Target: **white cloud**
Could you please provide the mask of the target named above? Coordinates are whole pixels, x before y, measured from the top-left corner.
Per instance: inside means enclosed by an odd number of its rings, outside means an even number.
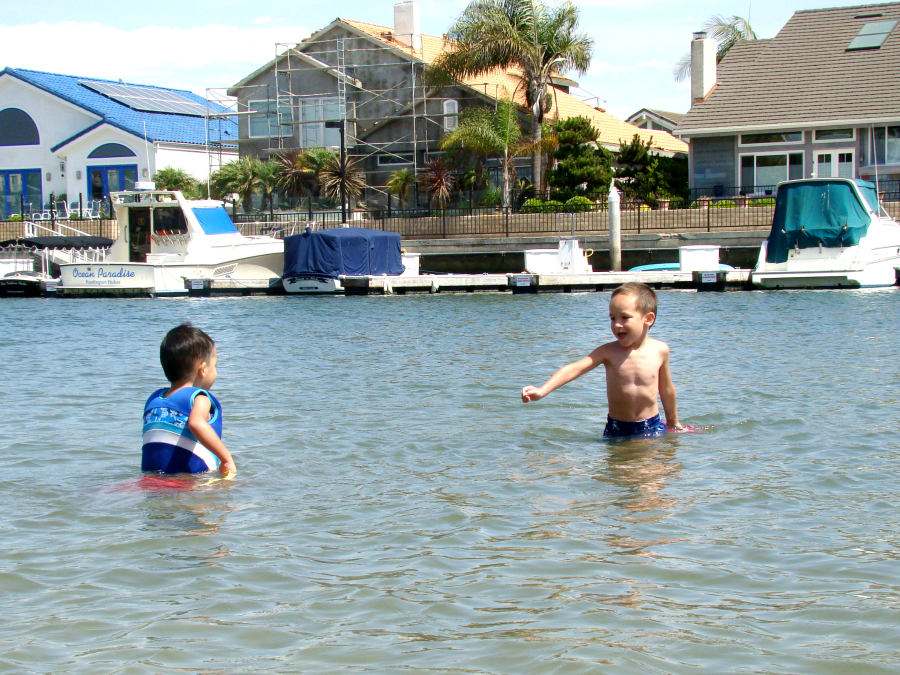
[[[157,26],[144,26],[129,31],[93,23],[61,22],[53,24],[43,23],[11,27],[0,25],[0,69],[7,66],[91,77],[129,80],[139,83],[180,86],[201,90],[211,82],[224,80],[232,83],[274,58],[276,43],[297,42],[309,35],[309,29],[301,26],[288,27],[246,28],[222,25],[207,25],[187,29]],[[183,71],[191,71],[195,81],[192,87],[184,82]],[[165,82],[167,76],[172,76],[174,81]]]
[[[265,15],[257,18],[251,21],[251,25],[257,25],[272,22],[272,16]]]
[[[669,66],[666,62],[658,59],[655,59],[643,62],[639,62],[637,65],[638,67],[659,69],[668,68]]]

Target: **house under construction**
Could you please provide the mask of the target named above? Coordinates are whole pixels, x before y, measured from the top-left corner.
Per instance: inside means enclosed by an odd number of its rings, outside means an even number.
[[[227,90],[227,94],[235,98],[239,121],[240,154],[265,158],[287,149],[321,147],[338,150],[343,126],[346,151],[363,166],[369,191],[365,198],[369,203],[385,202],[385,185],[392,171],[405,167],[415,175],[437,151],[440,138],[457,127],[459,113],[471,106],[493,106],[504,97],[525,104],[521,77],[513,71],[497,71],[442,88],[428,87],[423,80],[424,69],[449,47],[445,38],[420,33],[419,5],[415,1],[394,4],[394,26],[387,27],[340,18],[298,44],[277,44],[275,58]],[[562,76],[552,79],[554,102],[547,121],[582,115],[590,118],[600,133],[600,143],[617,150],[621,140],[630,140],[635,133],[652,139],[658,152],[671,155],[687,152],[687,145],[670,135],[638,129],[572,96],[568,91],[578,83]],[[523,159],[519,176],[530,178],[530,164]]]

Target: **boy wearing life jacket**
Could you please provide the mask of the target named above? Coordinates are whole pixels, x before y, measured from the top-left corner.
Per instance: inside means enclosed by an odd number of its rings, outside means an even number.
[[[146,402],[144,412],[142,461],[141,470],[168,473],[200,473],[217,470],[222,474],[237,473],[232,456],[222,441],[222,410],[219,402],[209,391],[217,377],[217,355],[214,341],[203,331],[186,323],[169,331],[160,345],[160,362],[171,386],[154,392]]]
[[[649,330],[655,321],[657,313],[657,296],[645,283],[625,283],[613,291],[609,306],[610,325],[615,341],[602,345],[585,357],[561,368],[541,387],[527,386],[522,389],[522,401],[527,403],[541,399],[556,389],[601,365],[605,366],[609,412],[604,437],[638,436],[652,436],[666,433],[667,427],[677,431],[685,430],[678,418],[675,389],[669,369],[669,348],[664,342],[648,337]],[[662,400],[667,422],[660,421],[658,400]]]

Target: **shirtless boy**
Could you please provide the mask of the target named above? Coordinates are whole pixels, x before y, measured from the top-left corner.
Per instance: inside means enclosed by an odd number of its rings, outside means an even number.
[[[616,340],[598,347],[588,356],[562,367],[540,387],[527,386],[522,389],[522,399],[525,403],[538,400],[560,387],[601,365],[605,366],[609,414],[603,436],[608,437],[663,434],[669,428],[681,431],[676,404],[676,392],[669,369],[669,348],[665,343],[649,337],[649,330],[656,320],[657,298],[652,289],[642,283],[626,283],[613,291],[609,306],[611,329]],[[660,420],[658,399],[661,399],[666,418],[666,425]]]

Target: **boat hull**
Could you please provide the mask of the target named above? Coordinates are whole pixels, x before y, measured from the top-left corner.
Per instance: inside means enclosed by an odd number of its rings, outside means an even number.
[[[61,272],[59,290],[64,294],[72,292],[95,292],[115,294],[188,295],[192,282],[199,281],[213,282],[220,281],[239,286],[243,282],[255,285],[266,284],[280,277],[283,263],[283,252],[261,255],[236,261],[228,261],[209,264],[163,263],[164,264],[110,262],[60,265]]]
[[[285,291],[289,294],[303,294],[307,295],[316,294],[339,294],[345,292],[339,279],[323,277],[301,276],[295,277],[286,277],[281,280]]]

